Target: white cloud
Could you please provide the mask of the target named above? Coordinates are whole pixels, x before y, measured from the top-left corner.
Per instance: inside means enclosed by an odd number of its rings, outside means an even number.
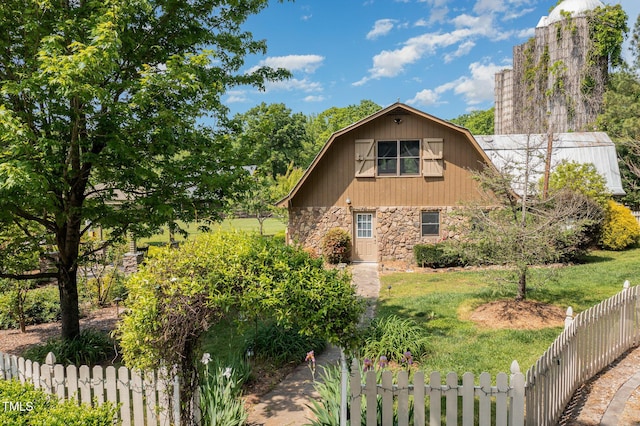
[[[438,33],[427,33],[420,36],[411,38],[405,42],[403,47],[393,50],[385,50],[381,52],[373,57],[373,67],[369,69],[369,75],[354,83],[354,85],[359,86],[372,79],[378,79],[384,77],[394,77],[403,72],[405,66],[414,63],[426,55],[435,53],[437,48],[451,46],[472,35],[471,31],[467,29],[463,29],[444,34]]]
[[[427,3],[429,6],[434,7],[441,7],[445,5],[446,5],[449,0],[418,0],[419,3]]]
[[[527,8],[519,10],[515,9],[514,9],[506,13],[503,18],[504,21],[513,20],[530,13],[534,11],[536,9],[534,8]]]
[[[321,102],[325,100],[326,99],[324,96],[318,95],[319,96],[313,95],[308,95],[310,96],[306,96],[304,99],[305,102]]]
[[[235,103],[243,103],[248,101],[248,98],[243,96],[235,96],[231,95],[226,99],[226,103],[230,104]]]
[[[434,89],[425,89],[417,93],[414,98],[407,101],[408,104],[429,105],[433,105],[439,103],[442,94],[451,91],[455,94],[463,96],[468,105],[473,106],[486,101],[490,101],[494,99],[494,77],[495,73],[503,69],[503,65],[498,65],[491,63],[486,63],[474,62],[469,67],[471,76],[463,76],[455,80],[446,83],[439,86]]]
[[[448,63],[452,61],[456,58],[467,55],[473,48],[477,44],[471,40],[467,40],[459,45],[457,50],[454,52],[446,54],[444,58],[445,63]]]
[[[505,0],[478,0],[474,6],[473,10],[479,14],[495,12],[501,12],[506,10]]]
[[[454,18],[450,21],[456,29],[448,32],[433,32],[427,33],[407,39],[402,45],[395,49],[384,50],[373,56],[372,60],[373,64],[366,76],[353,83],[354,86],[361,86],[371,80],[394,77],[403,73],[406,67],[419,61],[425,57],[437,54],[439,50],[452,46],[458,46],[457,50],[444,56],[445,62],[449,62],[455,58],[466,55],[477,43],[479,38],[485,38],[491,41],[499,41],[514,36],[514,33],[501,30],[496,23],[496,16],[492,13],[475,16],[464,13]],[[484,8],[493,5],[504,5],[501,0],[480,0],[477,4]],[[426,24],[421,19],[420,25]],[[430,0],[435,4],[437,0]]]
[[[431,9],[431,14],[429,19],[429,23],[444,22],[446,17],[447,17],[449,10],[447,7],[438,7],[440,8],[435,8]]]
[[[475,62],[470,65],[471,75],[466,81],[455,89],[455,94],[463,94],[468,103],[472,105],[487,101],[493,100],[494,96],[495,74],[504,68],[503,66],[492,63],[482,64],[484,63]]]
[[[270,82],[266,83],[265,88],[265,92],[278,91],[300,91],[308,93],[313,92],[319,92],[323,90],[322,85],[317,82],[311,81],[307,78],[301,79],[292,78],[287,80]]]
[[[289,55],[287,56],[269,57],[260,61],[258,65],[250,69],[249,72],[255,71],[258,67],[267,66],[274,68],[284,68],[292,72],[299,71],[306,73],[314,73],[317,68],[321,66],[325,58],[319,55]]]
[[[366,38],[370,40],[373,40],[379,37],[388,34],[392,30],[394,26],[397,21],[392,19],[379,19],[374,23],[374,27],[367,33]]]
[[[531,27],[517,32],[517,37],[522,38],[529,38],[534,36],[535,34],[535,28]]]
[[[425,89],[415,94],[415,97],[406,101],[407,104],[413,105],[415,104],[424,106],[433,105],[437,104],[439,100],[439,94],[434,91],[430,89]]]

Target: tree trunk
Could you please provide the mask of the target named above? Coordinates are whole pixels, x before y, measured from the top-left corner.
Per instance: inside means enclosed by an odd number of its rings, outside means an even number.
[[[519,301],[525,300],[526,296],[526,279],[527,273],[526,269],[520,271],[519,274],[518,289],[517,293],[516,300]]]
[[[62,265],[61,261],[59,268],[58,284],[60,300],[62,331],[61,329],[63,340],[72,340],[80,334],[78,298],[77,279],[77,268],[73,267],[69,268],[68,265]]]
[[[57,244],[59,252],[58,267],[58,284],[60,299],[62,334],[64,340],[71,340],[80,335],[77,277],[81,234],[80,230],[82,218],[82,195],[72,192],[69,198],[69,205],[67,219],[57,232]]]

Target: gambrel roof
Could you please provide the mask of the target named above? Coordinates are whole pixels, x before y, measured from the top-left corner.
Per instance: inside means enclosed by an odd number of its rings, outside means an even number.
[[[338,138],[361,126],[365,125],[385,116],[391,116],[414,115],[426,119],[450,129],[463,135],[488,165],[492,165],[491,160],[482,149],[471,133],[467,129],[431,115],[402,103],[397,102],[332,134],[321,150],[316,156],[299,181],[285,198],[284,198],[276,204],[281,207],[287,207],[288,203],[298,192],[321,159],[336,140]]]

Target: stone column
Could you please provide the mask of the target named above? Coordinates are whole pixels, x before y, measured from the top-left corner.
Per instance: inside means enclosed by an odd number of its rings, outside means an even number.
[[[135,236],[130,231],[127,235],[128,241],[128,245],[129,251],[123,255],[123,267],[125,275],[134,273],[138,271],[138,265],[142,262],[144,255],[143,253],[137,250]]]

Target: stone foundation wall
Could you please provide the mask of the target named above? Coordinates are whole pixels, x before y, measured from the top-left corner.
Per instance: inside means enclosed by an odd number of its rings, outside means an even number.
[[[288,241],[291,243],[299,243],[305,248],[319,255],[322,253],[321,246],[324,235],[332,228],[339,227],[352,234],[352,216],[347,208],[339,207],[308,207],[306,208],[298,208],[290,210],[289,215],[289,222],[287,231],[288,235]]]
[[[356,211],[376,211],[376,232],[378,251],[378,261],[400,261],[413,264],[413,245],[423,243],[434,243],[445,239],[460,238],[452,231],[452,227],[459,219],[452,215],[455,207],[359,207]],[[321,247],[322,239],[328,230],[335,227],[344,229],[353,235],[353,211],[343,207],[293,208],[289,213],[288,238],[290,242],[297,243],[317,254],[321,254]],[[421,211],[440,211],[440,236],[421,236]]]

